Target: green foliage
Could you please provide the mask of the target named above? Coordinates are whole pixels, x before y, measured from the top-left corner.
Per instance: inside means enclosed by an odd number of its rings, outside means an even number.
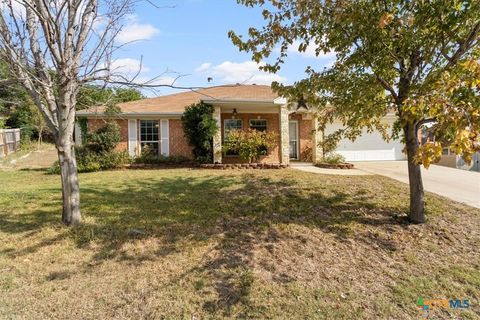
[[[329,153],[324,157],[323,162],[331,164],[337,164],[344,163],[345,161],[345,157],[339,154],[332,152],[330,153]]]
[[[185,111],[182,117],[182,123],[184,132],[188,142],[192,147],[195,160],[199,162],[211,162],[213,158],[213,138],[219,129],[216,122],[212,117],[213,111],[214,111],[213,106],[202,103],[196,103],[198,104],[193,104],[185,108]]]
[[[409,1],[399,0],[377,1],[314,1],[238,0],[242,4],[248,6],[262,6],[265,24],[263,28],[250,28],[247,40],[230,30],[229,35],[233,42],[240,50],[250,52],[254,60],[258,62],[269,56],[279,47],[280,53],[273,62],[262,67],[267,71],[278,72],[292,48],[302,52],[313,48],[317,56],[330,52],[335,52],[336,60],[328,69],[316,70],[312,65],[306,69],[307,77],[291,86],[272,85],[288,98],[303,97],[309,105],[318,106],[321,126],[339,119],[344,125],[343,136],[352,139],[361,133],[363,128],[380,131],[386,139],[396,136],[402,131],[410,136],[405,141],[414,147],[416,131],[421,124],[427,122],[434,124],[436,138],[443,147],[453,143],[457,153],[469,160],[474,151],[479,150],[479,107],[480,75],[478,63],[480,56],[478,41],[480,34],[480,7],[476,1]],[[381,121],[385,114],[393,111],[400,117],[391,136]],[[454,141],[444,137],[454,131]],[[418,154],[417,160],[429,158]],[[410,148],[420,154],[423,149]]]
[[[233,130],[228,133],[228,141],[225,142],[223,146],[224,151],[229,151],[238,153],[241,159],[248,162],[259,161],[260,157],[268,154],[268,150],[274,147],[277,141],[277,135],[273,132],[263,132],[252,129],[246,130]]]
[[[95,85],[86,85],[81,87],[77,96],[77,110],[82,110],[91,106],[98,105],[115,105],[119,103],[132,101],[139,100],[144,98],[143,94],[139,91],[135,89],[131,88],[116,88],[106,87]]]
[[[189,158],[182,156],[164,156],[156,154],[147,146],[142,148],[142,154],[135,158],[133,162],[140,164],[178,164],[187,163],[191,161]]]
[[[131,159],[127,152],[121,151],[122,152],[114,151],[121,139],[119,126],[116,122],[110,121],[93,133],[87,134],[87,140],[84,146],[75,148],[77,163],[77,168],[78,172],[91,172],[103,170],[107,170],[120,168],[129,163],[131,163]],[[49,169],[49,173],[60,173],[60,169],[58,161]]]
[[[122,168],[125,165],[131,163],[131,160],[127,152],[117,152],[113,151],[107,152],[96,153],[91,150],[84,147],[79,147],[75,149],[77,161],[77,169],[80,173],[100,171],[103,170],[109,170]],[[60,169],[59,162],[57,161],[48,169],[48,173],[53,174],[60,174]]]
[[[87,135],[87,142],[85,145],[87,149],[91,150],[96,153],[107,153],[113,151],[118,144],[121,140],[120,129],[117,123],[113,121],[108,121],[106,124],[95,132]]]

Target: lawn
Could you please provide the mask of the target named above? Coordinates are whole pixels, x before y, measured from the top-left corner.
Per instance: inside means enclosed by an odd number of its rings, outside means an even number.
[[[59,178],[40,171],[0,171],[0,319],[207,319],[216,318],[345,319],[418,319],[420,314],[416,304],[419,298],[447,298],[470,299],[471,308],[463,310],[435,310],[436,318],[478,318],[480,311],[480,211],[427,193],[428,224],[411,226],[404,221],[408,203],[408,186],[380,176],[342,176],[318,175],[291,170],[225,171],[177,169],[173,170],[135,170],[80,174],[82,209],[85,219],[83,226],[73,230],[59,224],[61,211]]]

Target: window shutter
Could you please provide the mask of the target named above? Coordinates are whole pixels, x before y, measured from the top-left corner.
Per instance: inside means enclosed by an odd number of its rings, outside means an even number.
[[[137,142],[137,120],[128,120],[128,152],[131,157],[136,156]]]
[[[169,120],[167,119],[163,119],[162,118],[160,127],[161,131],[161,155],[165,156],[169,156]]]

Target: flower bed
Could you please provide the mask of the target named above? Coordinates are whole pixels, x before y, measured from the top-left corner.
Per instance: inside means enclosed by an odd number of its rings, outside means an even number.
[[[274,164],[266,163],[245,163],[243,164],[200,164],[200,168],[211,169],[218,169],[222,170],[229,169],[282,169],[287,168],[290,166],[288,164],[284,164],[272,163]]]
[[[353,169],[354,167],[355,166],[351,163],[340,163],[336,164],[326,163],[318,163],[314,165],[321,168],[334,169]]]

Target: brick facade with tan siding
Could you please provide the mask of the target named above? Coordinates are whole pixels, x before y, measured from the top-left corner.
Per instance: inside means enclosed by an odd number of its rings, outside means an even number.
[[[277,133],[277,146],[271,150],[268,155],[261,158],[260,162],[265,163],[280,163],[280,154],[279,145],[280,145],[279,122],[279,115],[272,113],[238,113],[234,119],[242,119],[242,129],[247,130],[250,126],[250,120],[254,120],[258,119],[267,120],[267,130]],[[184,156],[189,158],[193,158],[192,149],[189,145],[183,131],[182,124],[180,119],[169,119],[169,148],[171,156]],[[300,161],[311,161],[312,157],[312,132],[313,128],[312,124],[312,120],[303,120],[301,114],[291,114],[289,120],[298,120],[299,132],[299,141]],[[117,119],[116,121],[120,128],[121,134],[121,140],[116,149],[119,151],[128,151],[128,119]],[[90,118],[88,121],[88,131],[93,132],[104,126],[107,120],[102,119],[94,119]],[[242,163],[241,159],[237,156],[227,156],[223,155],[222,163]],[[222,142],[224,138],[224,119],[232,119],[232,113],[221,113],[221,128]]]
[[[180,119],[169,119],[169,140],[170,156],[183,156],[192,159],[193,157],[192,149],[189,145],[183,131],[182,123]]]

